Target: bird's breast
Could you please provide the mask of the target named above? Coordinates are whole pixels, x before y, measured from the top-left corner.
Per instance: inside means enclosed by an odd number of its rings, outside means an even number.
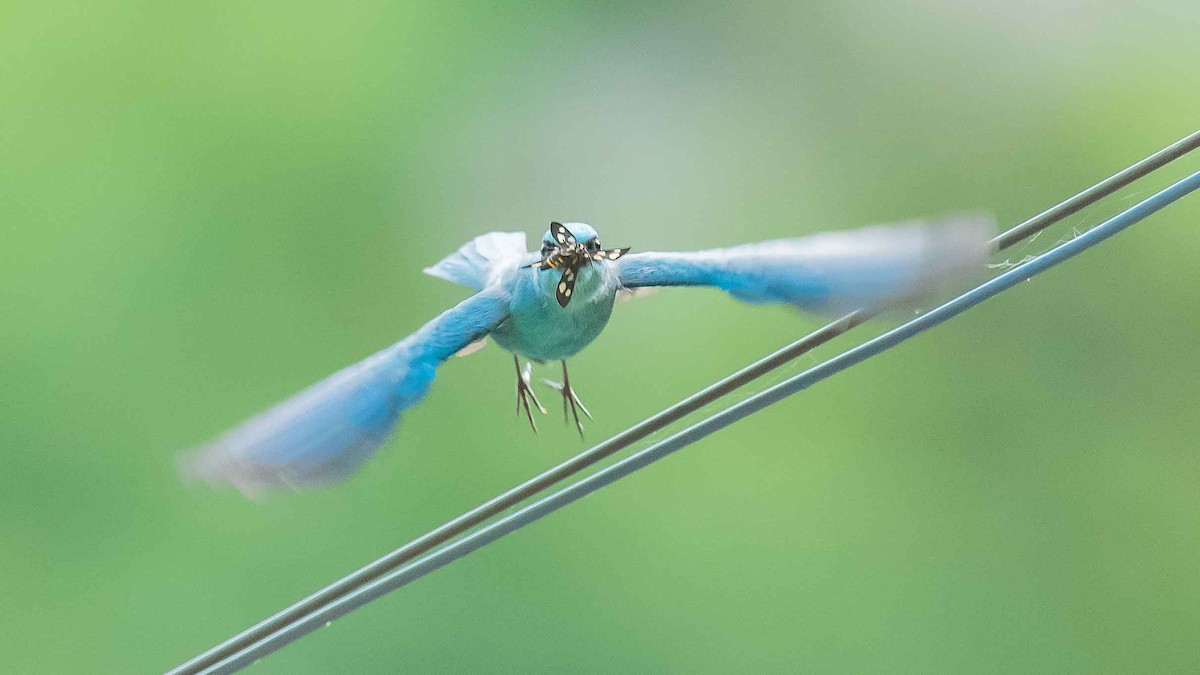
[[[539,360],[556,360],[570,358],[600,334],[610,318],[618,285],[616,272],[609,264],[601,262],[584,265],[578,270],[576,283],[570,301],[566,307],[561,307],[556,300],[556,289],[563,272],[558,269],[521,269],[514,281],[514,294],[509,318],[492,332],[493,339],[503,348],[526,357]]]

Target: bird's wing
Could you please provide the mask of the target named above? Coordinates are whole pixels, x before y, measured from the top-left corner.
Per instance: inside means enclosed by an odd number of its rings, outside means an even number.
[[[822,233],[806,237],[762,242],[728,248],[691,252],[653,252],[629,254],[614,262],[623,288],[632,289],[659,286],[712,286],[724,290],[740,300],[752,303],[783,302],[811,311],[846,311],[888,299],[916,294],[934,280],[981,265],[988,255],[988,238],[995,227],[991,218],[973,217],[932,224],[910,223]]]
[[[476,237],[436,264],[423,270],[424,273],[481,291],[504,270],[520,266],[529,255],[526,246],[526,235],[522,232],[492,232]]]
[[[338,481],[352,474],[388,436],[403,411],[423,399],[438,366],[453,354],[488,333],[508,316],[509,291],[498,284],[478,293],[423,326],[419,331],[390,347],[340,371],[235,428],[209,444],[184,455],[180,463],[185,476],[215,483],[230,483],[251,497],[273,487],[313,485]]]

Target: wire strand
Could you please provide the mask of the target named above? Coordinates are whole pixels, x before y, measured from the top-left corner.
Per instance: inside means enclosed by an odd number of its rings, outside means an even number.
[[[329,621],[557,509],[608,483],[588,483],[609,476],[614,480],[811,384],[790,391],[780,388],[799,380],[912,325],[924,326],[915,332],[931,327],[979,301],[941,318],[929,319],[953,303],[1013,274],[1037,274],[1030,265],[1079,241],[1116,220],[1164,198],[1165,190],[1090,231],[936,309],[890,332],[770,388],[508,516],[408,565],[420,556],[678,420],[846,332],[875,315],[871,310],[858,310],[839,319],[589,449],[453,519],[173,669],[170,673],[230,672],[289,643]],[[1200,146],[1200,130],[996,237],[991,244],[1001,251],[1098,201]],[[1179,197],[1181,193],[1127,223],[1124,228]],[[859,361],[853,361],[812,381],[818,381]]]

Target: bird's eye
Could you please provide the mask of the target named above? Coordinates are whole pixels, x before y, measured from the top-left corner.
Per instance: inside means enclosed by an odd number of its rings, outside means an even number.
[[[544,255],[549,255],[554,250],[554,246],[548,243],[544,243],[541,252]]]
[[[594,239],[588,243],[588,249],[592,251],[597,251],[601,249],[600,243],[598,239]]]

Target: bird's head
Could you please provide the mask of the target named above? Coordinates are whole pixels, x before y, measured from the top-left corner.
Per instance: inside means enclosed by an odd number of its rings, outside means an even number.
[[[528,266],[538,270],[553,269],[562,269],[563,273],[556,287],[556,298],[561,307],[566,307],[572,296],[578,272],[584,265],[616,260],[628,252],[630,248],[616,249],[602,249],[596,229],[585,223],[570,223],[569,226],[553,221],[543,238],[541,251],[542,259]]]

